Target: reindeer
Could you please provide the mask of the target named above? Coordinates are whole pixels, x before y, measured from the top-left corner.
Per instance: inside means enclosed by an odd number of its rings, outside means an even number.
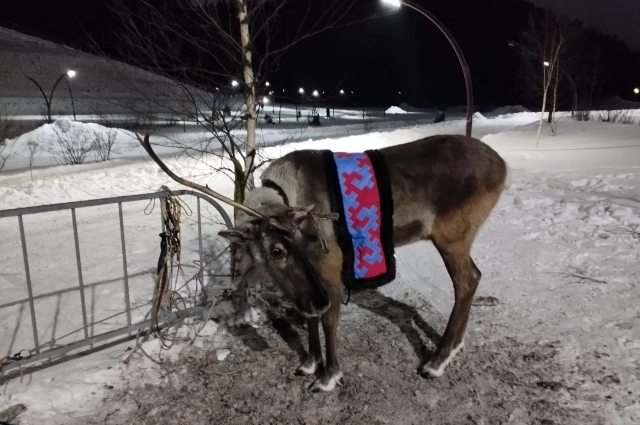
[[[142,143],[154,160],[175,180],[239,208],[235,227],[218,234],[241,246],[242,254],[239,271],[246,279],[258,270],[266,272],[305,318],[308,326],[309,346],[307,358],[296,370],[296,375],[318,375],[309,388],[312,392],[331,391],[344,384],[337,353],[337,332],[343,291],[341,274],[342,254],[337,242],[331,221],[335,216],[331,211],[324,166],[320,150],[294,151],[271,163],[261,176],[263,185],[250,192],[244,205],[238,204],[209,189],[176,176],[153,153],[147,137]],[[398,247],[423,240],[431,240],[442,257],[454,286],[455,302],[445,331],[434,353],[417,371],[424,378],[440,377],[449,363],[464,346],[464,338],[473,297],[481,277],[480,271],[470,256],[473,241],[504,190],[510,186],[510,173],[506,163],[495,151],[479,140],[464,136],[440,135],[379,150],[387,166],[394,206],[393,227],[393,244]],[[326,342],[326,360],[322,354],[319,331],[321,322]]]

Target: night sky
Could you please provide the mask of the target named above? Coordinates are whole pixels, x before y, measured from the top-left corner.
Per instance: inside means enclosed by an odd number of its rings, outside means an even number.
[[[341,89],[354,92],[350,102],[371,105],[399,104],[404,101],[419,107],[460,105],[465,102],[463,77],[454,52],[442,34],[427,20],[413,11],[404,9],[381,18],[325,33],[298,46],[283,57],[277,72],[267,77],[274,86],[292,92],[300,86],[336,94]],[[524,87],[518,73],[520,59],[507,42],[518,38],[535,10],[533,3],[542,4],[552,0],[457,0],[415,0],[437,15],[456,37],[470,65],[473,79],[476,104],[487,107],[508,104],[535,105],[537,101]],[[87,31],[100,43],[108,46],[117,23],[106,5],[109,0],[0,0],[0,20],[33,28],[71,43],[84,44]],[[608,64],[599,83],[601,100],[614,95],[630,98],[632,87],[640,84],[640,54],[633,53],[613,36],[600,36],[590,32],[579,53],[581,61],[575,72],[579,85],[587,86],[591,56],[601,55],[599,62]],[[640,50],[640,32],[636,29],[640,18],[640,0],[553,0],[569,15],[594,24],[599,30],[615,35],[635,49]],[[359,0],[351,18],[384,12],[378,0]]]
[[[575,18],[583,21],[606,33],[616,35],[622,40],[626,42],[633,50],[640,52],[640,1],[636,0],[529,0],[540,6],[550,6],[558,8],[568,15]]]

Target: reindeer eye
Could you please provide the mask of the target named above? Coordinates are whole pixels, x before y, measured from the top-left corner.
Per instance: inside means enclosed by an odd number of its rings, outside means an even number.
[[[285,257],[286,254],[285,249],[279,246],[272,246],[270,250],[270,256],[275,260],[279,260]]]

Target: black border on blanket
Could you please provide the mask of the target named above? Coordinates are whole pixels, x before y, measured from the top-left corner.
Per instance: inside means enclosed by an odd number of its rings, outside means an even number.
[[[371,150],[365,151],[371,161],[377,182],[381,205],[381,241],[386,261],[387,270],[385,274],[372,278],[356,278],[353,269],[354,262],[353,243],[348,230],[337,169],[332,151],[324,150],[322,153],[325,169],[330,202],[332,212],[339,213],[339,219],[334,222],[334,233],[343,254],[342,277],[344,286],[351,291],[376,288],[384,285],[394,280],[396,276],[396,268],[393,239],[393,201],[390,181],[384,157],[378,150]]]

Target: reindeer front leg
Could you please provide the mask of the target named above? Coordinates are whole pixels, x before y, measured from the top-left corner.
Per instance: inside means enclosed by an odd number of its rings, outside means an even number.
[[[319,375],[309,389],[313,392],[318,392],[322,391],[326,392],[334,390],[338,386],[343,386],[343,376],[339,365],[337,353],[337,334],[341,301],[341,297],[332,296],[331,308],[322,316],[322,323],[326,344],[326,362]]]
[[[318,317],[313,317],[306,320],[309,338],[309,347],[306,360],[298,368],[295,373],[296,376],[310,375],[315,374],[319,367],[322,367],[323,360],[322,353],[322,348],[320,343],[319,328],[319,321]]]

